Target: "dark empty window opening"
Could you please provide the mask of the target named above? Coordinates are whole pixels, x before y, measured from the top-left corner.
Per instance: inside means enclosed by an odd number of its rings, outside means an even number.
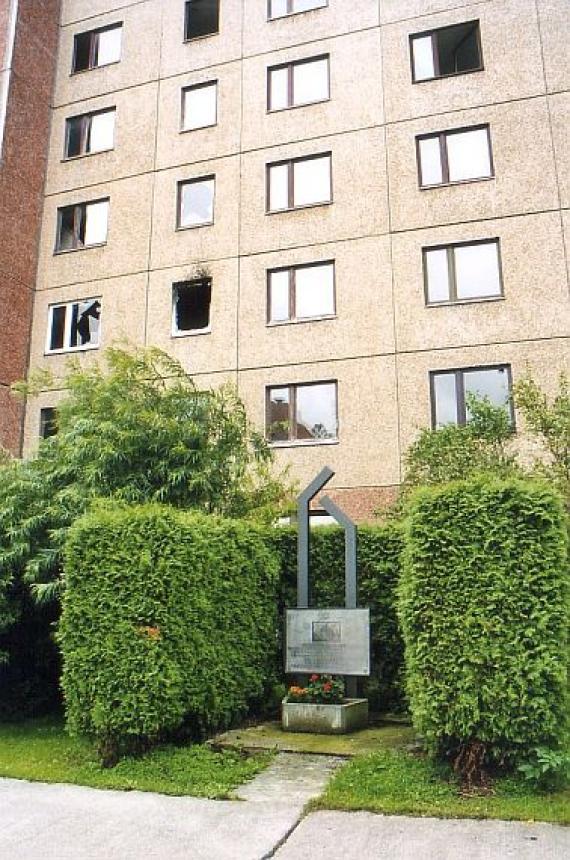
[[[187,0],[185,8],[185,40],[189,40],[218,33],[219,29],[219,0]]]
[[[411,37],[413,76],[414,82],[477,71],[483,69],[479,21],[471,21],[416,35]]]
[[[40,410],[40,438],[46,439],[57,434],[57,410],[53,407],[47,407]]]
[[[174,334],[188,333],[209,330],[210,324],[210,311],[212,282],[210,278],[196,280],[174,284],[173,291],[173,330]]]

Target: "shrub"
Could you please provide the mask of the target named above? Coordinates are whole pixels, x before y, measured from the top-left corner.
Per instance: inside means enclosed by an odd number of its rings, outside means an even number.
[[[95,738],[107,763],[114,763],[118,754],[147,745],[184,726],[195,736],[227,726],[244,715],[254,699],[261,699],[272,678],[276,657],[278,563],[259,529],[249,524],[183,512],[156,505],[97,507],[74,524],[67,540],[65,560],[66,585],[59,636],[64,664],[62,681],[69,729]]]
[[[481,772],[484,763],[526,756],[534,746],[556,748],[562,741],[567,713],[567,620],[568,574],[563,506],[555,491],[539,483],[518,480],[492,481],[480,479],[417,491],[410,505],[403,577],[399,597],[399,611],[406,648],[407,686],[414,723],[433,753],[451,755],[464,776]]]
[[[371,608],[371,677],[362,685],[373,709],[380,711],[401,710],[405,703],[403,687],[403,645],[396,614],[396,589],[399,578],[403,540],[402,528],[392,524],[384,526],[365,526],[358,529],[358,584],[359,606]],[[310,549],[311,605],[321,608],[344,605],[344,531],[334,527],[323,527],[312,531]],[[297,554],[297,531],[292,528],[273,529],[270,538],[271,542],[278,550],[281,561],[281,585],[280,608],[296,606]]]

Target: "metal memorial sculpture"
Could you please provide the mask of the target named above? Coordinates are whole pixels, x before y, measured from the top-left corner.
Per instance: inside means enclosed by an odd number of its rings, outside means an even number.
[[[286,672],[303,676],[345,675],[346,699],[334,704],[327,704],[285,700],[283,704],[282,720],[285,730],[337,733],[353,730],[367,724],[368,715],[368,700],[356,698],[358,677],[370,675],[370,634],[369,609],[357,609],[357,526],[327,495],[319,499],[321,507],[345,529],[345,607],[321,609],[309,607],[310,582],[309,569],[310,523],[310,503],[334,475],[333,470],[326,466],[299,496],[297,509],[298,537],[297,609],[286,610]],[[304,687],[292,688],[302,692]]]

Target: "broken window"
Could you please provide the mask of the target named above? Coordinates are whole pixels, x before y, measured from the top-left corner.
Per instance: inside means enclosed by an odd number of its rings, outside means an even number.
[[[470,21],[411,36],[413,81],[417,82],[483,69],[481,49],[479,21]]]
[[[338,436],[337,395],[337,382],[320,382],[318,383],[298,384],[268,388],[266,404],[266,436],[270,442],[308,442],[336,440]]]
[[[214,213],[215,176],[206,176],[178,183],[179,196],[178,215],[178,228],[191,227],[212,224]]]
[[[268,186],[267,203],[267,210],[271,212],[332,202],[332,179],[331,175],[332,157],[331,152],[319,155],[299,158],[267,165]]]
[[[324,262],[268,271],[268,322],[286,322],[333,316],[335,312],[334,262]]]
[[[208,331],[210,327],[210,314],[212,282],[210,278],[204,278],[173,284],[173,334],[176,335]]]
[[[182,110],[182,130],[186,131],[209,127],[217,124],[217,80],[187,87],[182,90],[183,101]]]
[[[268,68],[268,110],[272,111],[285,109],[296,106],[306,105],[329,99],[329,55],[298,61],[274,67]]]
[[[468,181],[475,179],[491,178],[493,174],[490,133],[489,125],[423,135],[417,138],[420,180],[421,187],[433,186]]]
[[[107,27],[81,33],[74,37],[74,48],[72,68],[73,73],[92,69],[121,61],[122,23],[118,23]]]
[[[49,306],[46,352],[55,352],[95,348],[99,347],[101,306],[100,299],[94,298],[81,301]]]
[[[57,410],[52,407],[45,407],[40,410],[40,438],[46,439],[57,434]]]
[[[66,119],[66,126],[65,158],[69,158],[111,150],[114,146],[114,134],[116,110],[114,108],[106,110],[85,114]]]
[[[185,13],[185,39],[189,40],[218,33],[219,29],[219,0],[186,0]]]
[[[58,210],[58,221],[56,245],[56,252],[76,250],[106,243],[107,237],[109,198],[103,200],[63,207]]]
[[[466,425],[470,418],[467,400],[469,394],[481,399],[486,398],[495,406],[502,407],[507,411],[514,427],[514,414],[511,393],[511,370],[509,364],[489,367],[479,367],[430,373],[430,379],[432,410],[432,424],[435,429],[450,424]]]

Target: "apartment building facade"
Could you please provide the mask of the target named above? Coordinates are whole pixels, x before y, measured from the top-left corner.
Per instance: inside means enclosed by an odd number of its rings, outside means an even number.
[[[331,495],[360,521],[393,497],[402,476],[402,456],[422,426],[467,421],[466,395],[475,391],[505,404],[513,380],[529,369],[546,391],[554,389],[560,370],[570,370],[569,216],[570,164],[567,142],[570,24],[565,0],[136,0],[63,0],[30,352],[30,367],[48,367],[60,379],[70,353],[88,364],[110,343],[155,344],[178,358],[200,386],[235,383],[254,423],[265,430],[278,458],[304,484],[326,463],[336,471]],[[51,432],[53,412],[64,393],[57,385],[26,406],[24,453],[33,452],[40,434]]]
[[[10,395],[10,384],[25,377],[27,371],[34,291],[38,256],[38,244],[42,213],[52,90],[58,38],[59,0],[0,0],[0,445],[16,455],[21,451],[23,431],[23,405]]]

